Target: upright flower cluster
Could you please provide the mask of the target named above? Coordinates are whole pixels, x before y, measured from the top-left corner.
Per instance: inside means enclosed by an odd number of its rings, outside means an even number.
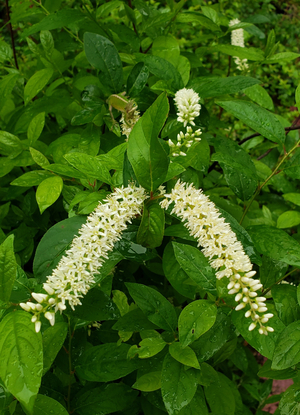
[[[240,303],[234,308],[239,311],[247,306],[249,307],[244,316],[251,317],[252,321],[249,327],[250,331],[259,325],[259,333],[267,335],[270,332],[274,331],[272,327],[263,325],[274,315],[270,313],[264,314],[267,310],[265,297],[258,297],[257,291],[261,289],[262,285],[259,280],[251,278],[256,274],[256,271],[252,271],[252,265],[249,258],[245,253],[242,245],[237,239],[235,234],[231,229],[229,224],[225,222],[224,218],[220,217],[220,213],[209,199],[201,190],[198,190],[192,185],[187,186],[179,180],[170,194],[165,195],[166,198],[161,202],[161,206],[166,209],[174,202],[172,213],[174,213],[183,220],[191,235],[195,237],[198,241],[198,245],[204,247],[203,252],[206,257],[209,258],[211,266],[217,270],[216,276],[219,280],[225,276],[229,279],[228,289],[230,294],[235,294],[235,301]]]
[[[103,204],[101,202],[98,206],[88,217],[86,222],[79,231],[79,235],[74,238],[70,248],[62,258],[56,268],[43,286],[45,293],[32,293],[32,296],[38,303],[29,302],[19,304],[23,309],[33,313],[32,322],[34,322],[36,333],[41,329],[40,315],[43,314],[49,321],[52,326],[55,322],[55,314],[59,309],[60,312],[66,308],[65,302],[68,301],[72,309],[77,305],[81,304],[80,298],[84,296],[94,282],[94,275],[99,273],[99,269],[108,257],[107,253],[113,249],[115,243],[121,238],[121,234],[127,227],[127,222],[130,222],[133,217],[140,214],[143,203],[147,196],[144,189],[130,184],[127,188],[116,188],[114,192],[110,194]]]
[[[239,46],[244,48],[244,36],[243,29],[236,29],[231,32],[231,44],[235,46]],[[240,59],[239,57],[235,57],[234,59],[238,69],[242,71],[248,69],[249,67],[247,63],[247,59]],[[229,26],[233,26],[240,23],[240,19],[234,19],[229,22]]]
[[[186,156],[186,153],[183,151],[184,147],[189,148],[194,142],[201,141],[200,134],[201,136],[202,132],[201,129],[197,129],[194,133],[190,126],[187,126],[186,131],[187,129],[186,133],[180,132],[177,136],[177,142],[175,145],[171,139],[168,140],[168,143],[171,149],[171,153],[173,157],[182,156]]]
[[[200,106],[199,101],[200,100],[199,95],[192,89],[188,89],[184,88],[176,92],[174,100],[178,109],[177,116],[178,116],[177,120],[183,123],[185,128],[188,124],[195,125],[193,120],[200,115],[201,104]]]

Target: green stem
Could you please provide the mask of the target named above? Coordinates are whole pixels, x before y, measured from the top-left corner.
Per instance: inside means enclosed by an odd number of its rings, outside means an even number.
[[[294,269],[288,273],[286,274],[281,278],[273,284],[267,288],[262,292],[262,296],[263,296],[271,290],[273,286],[279,284],[279,283],[290,275],[297,270],[299,269],[297,268]]]
[[[67,400],[67,405],[68,413],[70,413],[70,406],[71,397],[72,377],[73,373],[72,368],[72,352],[71,348],[72,344],[72,340],[73,334],[72,334],[70,317],[68,315],[68,322],[69,334],[68,353],[69,373],[70,378],[69,379],[68,391]]]
[[[260,185],[258,187],[256,191],[250,200],[244,211],[243,215],[240,221],[240,223],[241,225],[251,205],[264,186],[268,183],[271,178],[276,174],[280,167],[283,163],[295,149],[299,146],[300,142],[300,140],[299,140],[288,153],[286,153],[279,163],[277,165],[273,171],[267,179]]]

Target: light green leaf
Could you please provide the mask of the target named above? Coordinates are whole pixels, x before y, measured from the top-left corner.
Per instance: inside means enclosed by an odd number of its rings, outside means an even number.
[[[38,71],[30,78],[25,86],[24,93],[24,100],[26,106],[30,100],[31,100],[46,86],[53,74],[53,70],[51,68],[47,68]]]
[[[16,259],[15,259],[13,243],[14,239],[14,235],[9,235],[5,240],[0,246],[0,300],[5,302],[9,301],[11,293],[14,283],[16,277],[17,267]]]
[[[35,163],[44,168],[45,168],[50,164],[47,158],[39,151],[31,147],[29,149],[32,157],[35,162]]]
[[[31,414],[33,409],[34,404],[41,382],[43,363],[42,338],[40,333],[36,333],[34,324],[31,321],[31,315],[24,311],[14,311],[6,315],[0,324],[0,375],[6,387],[22,404]]]
[[[41,214],[58,199],[61,193],[63,186],[63,180],[59,176],[56,176],[45,179],[38,187],[36,193],[36,198]]]
[[[182,348],[181,344],[177,342],[173,342],[169,347],[169,352],[172,357],[179,362],[187,366],[193,367],[196,369],[200,369],[200,366],[197,358],[195,353],[192,349],[188,347]]]
[[[27,136],[29,140],[30,145],[33,145],[35,142],[40,136],[43,130],[45,122],[45,112],[41,112],[32,119],[28,127],[27,134]]]
[[[272,64],[276,63],[280,63],[281,64],[285,62],[289,62],[290,61],[299,58],[300,54],[292,52],[282,52],[274,55],[265,60],[264,63]]]
[[[244,90],[245,95],[247,96],[253,101],[264,108],[268,109],[269,110],[274,110],[274,105],[272,99],[266,90],[260,85],[254,85]]]
[[[160,337],[156,337],[152,338],[150,337],[142,340],[139,344],[139,346],[135,345],[132,346],[129,350],[128,354],[128,358],[132,358],[137,354],[139,358],[144,359],[149,358],[156,355],[161,351],[163,350],[166,345],[166,342]]]
[[[155,372],[150,372],[143,375],[138,378],[136,382],[132,385],[132,388],[145,392],[149,392],[157,390],[161,388],[161,374],[160,370]]]
[[[282,195],[284,199],[298,206],[300,206],[300,194],[298,193],[287,193]]]
[[[111,177],[109,171],[101,161],[97,158],[84,153],[69,153],[63,157],[75,168],[89,177],[97,179],[105,183],[110,184],[111,182]]]
[[[296,385],[291,385],[284,393],[281,399],[280,400],[279,407],[280,415],[300,415],[300,404],[298,396],[299,396],[299,388],[298,384],[294,384]]]
[[[148,248],[155,248],[161,245],[164,234],[165,215],[163,210],[158,203],[152,203],[148,205],[146,203],[144,206],[142,220],[138,231],[137,238],[137,243],[142,245]]]
[[[33,411],[33,415],[47,415],[51,414],[60,415],[68,415],[67,409],[54,399],[48,396],[38,394],[34,405]]]
[[[180,343],[183,348],[187,346],[199,338],[203,334],[211,328],[215,322],[217,314],[217,309],[215,305],[207,300],[197,300],[189,304],[184,308],[179,317],[178,323],[179,337]]]
[[[272,369],[279,370],[283,370],[295,365],[300,362],[300,322],[299,320],[292,323],[283,330],[280,334],[277,340],[275,347],[273,358]]]
[[[253,86],[260,83],[260,81],[256,79],[251,77],[241,76],[233,76],[224,78],[220,77],[208,76],[204,77],[195,78],[189,82],[188,87],[194,88],[194,91],[198,93],[201,98],[216,97],[222,95],[228,94],[232,94]]]
[[[296,211],[286,211],[279,216],[277,220],[277,227],[282,229],[283,228],[289,228],[294,227],[300,224],[300,212]]]
[[[5,131],[0,131],[0,151],[1,155],[8,156],[11,158],[15,157],[23,151],[23,147],[21,142],[18,137],[17,137],[10,133]]]
[[[262,108],[255,104],[251,102],[240,100],[236,100],[232,101],[219,101],[216,103],[227,111],[232,114],[258,133],[274,142],[279,143],[283,143],[285,140],[285,131],[283,127],[275,115]]]
[[[213,413],[220,415],[231,415],[235,413],[235,400],[234,396],[230,387],[224,378],[227,378],[221,373],[217,372],[217,380],[212,382],[207,386],[204,389],[206,399]]]
[[[259,49],[255,48],[247,48],[239,46],[227,45],[217,45],[209,48],[210,51],[218,52],[226,54],[234,57],[238,57],[241,59],[246,59],[254,61],[263,61],[264,57],[264,56],[263,52]]]

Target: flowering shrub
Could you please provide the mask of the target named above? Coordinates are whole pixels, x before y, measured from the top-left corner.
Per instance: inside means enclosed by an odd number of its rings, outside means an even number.
[[[0,202],[0,390],[0,415],[72,414],[76,415],[105,414],[187,415],[191,414],[262,415],[266,403],[280,401],[277,413],[284,415],[300,412],[298,383],[300,314],[298,284],[300,259],[299,136],[299,113],[291,123],[277,111],[259,74],[285,62],[294,62],[300,55],[288,50],[278,53],[275,33],[266,15],[237,16],[231,9],[222,12],[222,3],[199,7],[192,2],[91,1],[79,2],[12,0],[7,5],[8,20],[0,44],[1,79],[0,84]],[[293,379],[295,383],[282,395],[270,397],[273,379]],[[296,89],[295,104],[299,108],[300,92]]]

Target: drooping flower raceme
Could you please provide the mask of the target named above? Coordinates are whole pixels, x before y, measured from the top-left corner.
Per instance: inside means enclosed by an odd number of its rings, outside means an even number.
[[[188,89],[184,88],[176,92],[174,100],[178,109],[177,116],[178,116],[177,120],[183,123],[185,128],[188,124],[195,125],[193,120],[200,115],[201,104],[200,106],[199,101],[200,100],[199,95],[192,89]]]
[[[234,46],[239,46],[244,48],[244,35],[243,30],[241,27],[240,29],[236,29],[231,32],[231,44]],[[239,57],[235,57],[234,60],[236,64],[238,69],[242,71],[248,69],[249,67],[247,63],[247,59],[240,59]],[[240,23],[240,19],[234,19],[229,22],[229,26],[232,26]]]
[[[74,238],[70,248],[61,259],[58,265],[43,286],[45,293],[32,293],[32,296],[38,303],[29,302],[19,304],[23,309],[33,313],[32,321],[35,325],[36,333],[41,329],[40,315],[43,314],[53,326],[55,322],[55,314],[59,309],[61,313],[66,307],[65,302],[69,303],[72,309],[77,305],[81,304],[80,298],[84,296],[94,282],[94,275],[99,273],[99,269],[107,257],[107,253],[112,250],[115,243],[121,238],[121,234],[133,218],[141,213],[142,205],[147,196],[143,188],[130,185],[125,188],[116,188],[114,192],[110,194],[103,204],[101,203],[88,217],[86,222],[79,231],[79,235]]]
[[[123,115],[125,114],[123,113],[120,121],[121,125],[122,134],[125,135],[126,135],[126,142],[134,126],[140,118],[139,111],[135,109],[130,116],[127,114]]]
[[[262,285],[258,279],[252,279],[256,272],[252,270],[252,265],[249,258],[245,253],[242,245],[237,239],[235,234],[231,229],[229,224],[225,222],[224,218],[220,217],[220,213],[206,195],[200,190],[198,190],[192,185],[187,186],[179,180],[170,194],[165,195],[166,198],[161,202],[161,206],[166,209],[174,202],[172,213],[174,213],[183,220],[191,235],[195,237],[198,241],[198,245],[202,245],[204,255],[208,258],[212,267],[217,270],[216,276],[219,280],[225,276],[229,279],[228,288],[230,294],[235,294],[235,301],[240,303],[234,308],[239,311],[247,306],[249,307],[244,316],[251,317],[252,321],[249,327],[250,331],[259,325],[259,333],[267,335],[270,332],[274,331],[272,327],[263,325],[274,315],[270,313],[264,314],[267,310],[265,302],[267,298],[258,296],[257,291],[261,289]]]

